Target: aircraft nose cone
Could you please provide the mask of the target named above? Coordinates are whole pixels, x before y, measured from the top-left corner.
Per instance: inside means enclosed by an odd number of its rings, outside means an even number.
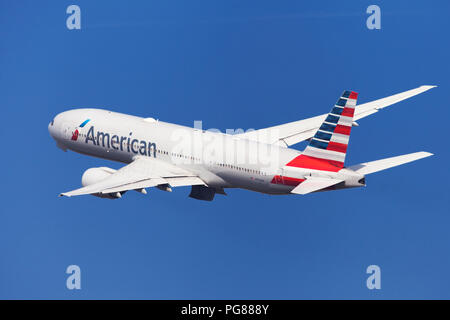
[[[56,115],[48,125],[48,129],[50,136],[57,141],[61,134],[60,133],[61,120],[59,115]]]
[[[54,137],[54,121],[51,121],[48,125],[48,130],[51,136]]]

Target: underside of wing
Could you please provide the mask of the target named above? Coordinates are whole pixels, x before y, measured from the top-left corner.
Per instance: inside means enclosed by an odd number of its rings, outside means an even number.
[[[74,196],[90,194],[108,194],[132,190],[137,190],[151,187],[164,185],[173,187],[197,185],[206,185],[200,178],[188,171],[170,164],[151,158],[139,157],[128,165],[116,171],[104,179],[96,183],[68,192],[62,193],[61,196]]]
[[[306,119],[266,128],[244,133],[237,135],[240,137],[269,144],[276,144],[287,147],[309,139],[313,137],[315,133],[327,116],[327,114],[321,115]],[[356,106],[354,116],[354,121],[361,119],[379,111],[384,108],[434,88],[435,86],[424,85],[401,93]]]
[[[302,194],[302,195],[318,191],[337,184],[342,182],[345,180],[327,178],[313,177],[309,178],[308,178],[292,190],[291,193],[298,194]]]

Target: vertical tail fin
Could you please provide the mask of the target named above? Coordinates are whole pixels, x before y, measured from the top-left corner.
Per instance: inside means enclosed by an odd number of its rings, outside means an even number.
[[[337,171],[344,167],[346,153],[353,121],[353,117],[358,94],[353,91],[344,91],[310,142],[301,155],[286,165],[290,166],[331,171]]]
[[[358,93],[351,91],[344,91],[342,95],[338,100],[333,108],[304,151],[303,155],[319,159],[322,159],[338,167],[342,168],[344,165],[346,153],[353,121],[354,109],[355,109]]]
[[[352,91],[345,91],[338,100],[333,108],[304,151],[303,155],[325,160],[334,165],[342,168],[344,165],[346,153],[353,121],[353,117],[357,99],[357,93]]]

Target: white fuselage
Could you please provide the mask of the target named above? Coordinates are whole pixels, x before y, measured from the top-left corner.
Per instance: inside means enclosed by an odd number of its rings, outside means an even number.
[[[295,186],[293,185],[273,182],[275,177],[283,177],[286,173],[283,168],[290,161],[301,154],[299,151],[281,146],[264,144],[230,135],[182,126],[155,120],[151,118],[144,118],[98,109],[75,109],[58,114],[49,125],[49,132],[61,149],[68,149],[83,154],[129,164],[136,156],[147,157],[153,157],[188,170],[197,175],[212,188],[242,188],[265,193],[276,194],[288,194]],[[288,177],[301,178],[316,170],[300,170],[293,168]],[[327,171],[326,175],[353,175],[344,168],[340,172],[331,173]]]

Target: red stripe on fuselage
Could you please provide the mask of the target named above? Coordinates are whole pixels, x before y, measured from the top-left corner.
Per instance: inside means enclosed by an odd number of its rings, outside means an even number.
[[[301,154],[303,155],[298,156],[285,165],[288,166],[301,168],[319,170],[324,171],[337,172],[343,168],[343,162],[326,159],[317,158]]]
[[[302,179],[290,177],[275,175],[272,180],[271,183],[276,184],[281,184],[291,186],[296,186],[298,185],[306,179]]]
[[[271,183],[276,184],[282,184],[282,180],[280,175],[275,175],[272,180]]]

